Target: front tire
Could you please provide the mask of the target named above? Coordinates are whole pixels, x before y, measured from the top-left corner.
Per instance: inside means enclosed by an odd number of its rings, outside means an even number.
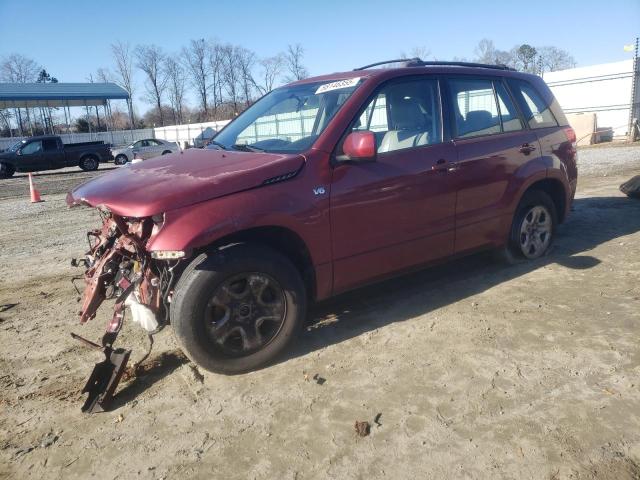
[[[163,151],[162,154],[162,155],[166,155],[172,153],[170,150],[165,150],[167,151]]]
[[[520,260],[534,260],[547,254],[552,245],[555,235],[557,224],[557,214],[554,202],[546,192],[539,190],[532,190],[525,193],[516,210],[510,233],[508,244],[505,249],[504,256],[510,263]]]
[[[5,163],[0,163],[0,178],[9,178],[13,176],[15,172],[15,167],[12,165]]]
[[[128,162],[128,158],[124,155],[121,154],[116,156],[114,161],[115,165],[123,165],[127,163]]]
[[[94,156],[90,155],[82,158],[79,165],[82,170],[87,171],[94,171],[98,169],[99,163],[98,159]]]
[[[185,352],[195,363],[212,372],[227,374],[237,374],[257,369],[269,363],[284,350],[303,325],[306,314],[306,291],[300,273],[288,259],[272,249],[257,245],[239,244],[200,255],[186,268],[177,285],[171,307],[170,316],[176,338]]]

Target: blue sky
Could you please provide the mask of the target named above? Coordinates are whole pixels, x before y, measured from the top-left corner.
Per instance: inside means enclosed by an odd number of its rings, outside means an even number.
[[[312,75],[344,70],[379,60],[393,58],[415,46],[426,46],[437,59],[450,59],[455,56],[472,59],[475,46],[481,38],[491,38],[499,49],[508,49],[519,43],[529,43],[536,46],[554,45],[569,51],[581,66],[630,58],[630,54],[623,51],[623,45],[631,43],[640,32],[640,0],[578,1],[565,0],[495,1],[373,1],[262,1],[244,0],[231,2],[195,1],[64,1],[0,0],[0,57],[15,51],[33,58],[61,81],[82,81],[99,67],[112,67],[109,44],[117,39],[133,43],[156,43],[169,52],[177,51],[192,38],[212,38],[241,45],[254,51],[260,56],[271,56],[284,49],[288,43],[301,43],[305,49],[305,64]],[[138,75],[138,92],[142,93],[142,77]]]

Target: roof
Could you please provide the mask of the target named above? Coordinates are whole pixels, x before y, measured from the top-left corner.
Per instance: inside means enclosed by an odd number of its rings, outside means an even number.
[[[0,83],[0,108],[8,108],[82,106],[104,105],[107,99],[128,99],[129,95],[126,90],[113,83]]]
[[[509,68],[505,68],[498,66],[479,64],[474,64],[463,62],[423,62],[423,65],[412,65],[393,67],[357,69],[352,71],[340,72],[319,76],[305,78],[305,79],[293,82],[287,85],[298,85],[319,82],[335,81],[353,78],[381,78],[386,79],[398,76],[418,74],[479,74],[493,76],[504,76],[525,78],[533,75],[523,72],[519,72]]]

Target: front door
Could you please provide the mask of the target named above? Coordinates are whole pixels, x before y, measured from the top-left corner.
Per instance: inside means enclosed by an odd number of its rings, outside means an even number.
[[[377,160],[369,163],[339,163],[334,167],[331,191],[331,218],[334,267],[334,292],[339,292],[439,258],[453,254],[454,238],[455,191],[450,179],[449,166],[456,162],[455,146],[450,142],[443,143],[438,83],[434,78],[414,78],[390,83],[380,88],[355,120],[349,130],[369,130],[375,133],[377,140]]]
[[[42,149],[42,140],[34,140],[21,147],[19,151],[20,155],[17,164],[17,170],[22,171],[29,172],[48,169],[49,167],[45,162]]]

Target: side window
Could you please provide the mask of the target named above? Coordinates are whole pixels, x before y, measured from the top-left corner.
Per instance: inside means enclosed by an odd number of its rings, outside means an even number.
[[[43,140],[43,150],[46,151],[53,151],[58,149],[58,147],[56,139],[47,139]]]
[[[28,144],[24,147],[21,150],[21,154],[26,155],[33,154],[42,151],[42,142],[40,141],[35,141]]]
[[[377,152],[382,153],[434,144],[441,143],[440,106],[437,79],[412,79],[385,85],[368,103],[352,126],[352,131],[368,130],[374,132],[376,139]]]
[[[500,116],[502,123],[503,132],[517,131],[523,129],[522,123],[519,117],[516,109],[505,87],[500,81],[494,82],[495,90],[497,95],[500,112]]]
[[[511,80],[512,89],[518,97],[520,95],[520,103],[525,115],[530,128],[544,128],[558,125],[556,120],[551,111],[550,106],[535,90],[528,82],[517,80]]]
[[[141,148],[143,145],[143,141],[139,141],[135,142],[132,146],[132,148]]]
[[[354,125],[353,130],[369,130],[374,132],[387,132],[389,129],[387,118],[386,101],[385,93],[381,92],[370,102],[362,113],[359,119]]]
[[[154,139],[150,139],[149,141],[148,139],[149,146],[157,146],[161,145],[161,141],[160,143],[159,141]]]
[[[457,134],[457,137],[461,138],[499,133],[501,128],[498,108],[491,81],[482,79],[452,79],[448,81]]]

